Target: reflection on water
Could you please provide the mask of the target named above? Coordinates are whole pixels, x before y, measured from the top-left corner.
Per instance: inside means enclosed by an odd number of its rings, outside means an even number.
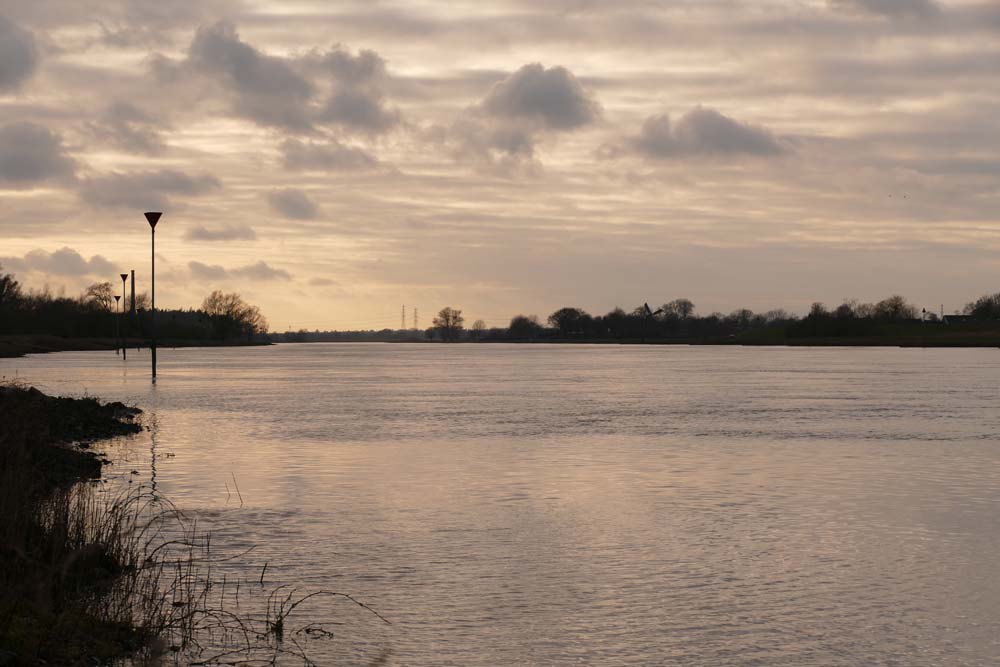
[[[132,401],[151,412],[156,428],[132,446],[130,466],[214,532],[213,542],[235,552],[257,544],[245,570],[258,574],[265,561],[269,583],[353,593],[393,621],[388,628],[346,606],[332,608],[344,624],[311,655],[322,664],[451,665],[992,665],[1000,663],[1000,442],[1000,352],[993,350],[806,349],[460,345],[309,345],[256,348],[162,351],[156,386],[149,383],[148,356],[133,353],[126,364],[109,353],[70,353],[0,361],[0,375],[18,375],[50,392]]]

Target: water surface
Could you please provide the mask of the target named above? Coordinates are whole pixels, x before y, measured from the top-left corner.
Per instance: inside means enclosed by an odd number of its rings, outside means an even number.
[[[268,561],[268,583],[349,592],[393,621],[391,628],[339,603],[319,600],[315,614],[340,620],[333,639],[309,646],[319,664],[452,665],[958,666],[1000,664],[1000,350],[809,349],[628,346],[303,344],[255,348],[161,350],[157,385],[149,382],[148,355],[130,352],[127,364],[108,352],[64,353],[0,361],[0,375],[19,377],[49,392],[130,401],[146,409],[152,429],[132,443],[126,467],[215,532],[214,543],[234,549],[257,545],[242,566],[255,572]]]

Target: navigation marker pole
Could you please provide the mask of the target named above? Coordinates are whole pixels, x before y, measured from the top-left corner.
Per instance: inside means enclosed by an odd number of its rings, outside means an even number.
[[[119,274],[123,282],[122,301],[122,315],[119,320],[122,320],[122,324],[120,328],[121,334],[120,342],[122,350],[123,361],[127,359],[126,330],[126,323],[124,319],[125,308],[124,307],[126,291],[126,282],[129,275],[128,273]]]
[[[155,384],[156,378],[156,335],[155,318],[156,314],[155,303],[155,227],[163,212],[145,212],[144,215],[150,226],[151,232],[151,351],[152,379]]]

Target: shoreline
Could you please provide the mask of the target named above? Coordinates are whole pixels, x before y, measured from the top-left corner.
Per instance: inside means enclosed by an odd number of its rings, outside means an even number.
[[[32,354],[42,354],[56,352],[83,351],[112,351],[119,348],[119,341],[113,338],[71,338],[48,335],[0,335],[0,358],[17,358]],[[264,346],[274,344],[270,341],[229,341],[207,340],[165,339],[157,343],[158,349],[196,347],[235,347]],[[127,339],[127,349],[149,348],[148,339]]]
[[[0,385],[0,591],[0,665],[53,664],[82,664],[86,661],[105,662],[126,657],[141,649],[145,640],[142,628],[125,618],[101,611],[94,601],[112,596],[119,583],[137,575],[128,537],[135,524],[127,516],[119,521],[109,521],[100,504],[91,497],[87,483],[99,479],[108,460],[90,447],[99,441],[138,434],[143,428],[137,421],[142,411],[119,402],[103,403],[93,398],[54,397],[22,384]]]

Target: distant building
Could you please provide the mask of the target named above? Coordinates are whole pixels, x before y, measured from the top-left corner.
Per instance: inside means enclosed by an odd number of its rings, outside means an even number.
[[[946,315],[942,318],[945,324],[963,324],[972,322],[976,319],[970,315],[959,315]]]

